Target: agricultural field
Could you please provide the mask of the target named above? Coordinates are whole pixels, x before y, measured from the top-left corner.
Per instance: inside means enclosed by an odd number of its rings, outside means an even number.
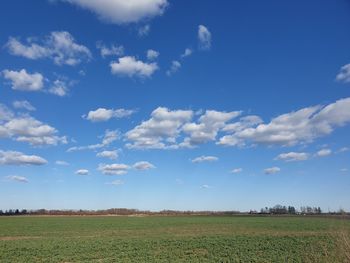
[[[156,216],[134,217],[110,216],[46,216],[39,217],[31,216],[21,217],[0,217],[0,262],[156,262],[307,262],[349,262],[349,251],[350,220],[335,218],[289,217],[221,216]]]

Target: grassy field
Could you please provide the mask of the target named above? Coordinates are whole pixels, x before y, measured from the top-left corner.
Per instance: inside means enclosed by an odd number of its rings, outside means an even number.
[[[223,217],[200,216],[174,217],[83,217],[0,217],[0,262],[141,262],[282,262],[350,262],[349,251],[350,220],[324,218],[282,217],[251,217],[247,216]]]

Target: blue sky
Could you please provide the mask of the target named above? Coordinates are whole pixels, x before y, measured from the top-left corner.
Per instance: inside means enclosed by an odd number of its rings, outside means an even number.
[[[84,0],[24,1],[15,0],[2,3],[0,19],[2,26],[0,37],[0,208],[97,209],[121,207],[156,210],[166,209],[195,210],[249,210],[277,204],[319,206],[325,210],[350,209],[350,135],[350,3],[344,0],[330,1],[204,1],[136,0],[131,1],[105,0],[98,2]]]

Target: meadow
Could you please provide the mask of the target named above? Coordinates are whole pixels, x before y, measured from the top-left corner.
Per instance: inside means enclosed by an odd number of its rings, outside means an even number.
[[[107,216],[19,216],[17,217],[0,217],[0,262],[137,262],[292,262],[350,262],[349,253],[350,220],[336,218],[289,216],[284,217],[230,216],[148,216],[141,217]]]

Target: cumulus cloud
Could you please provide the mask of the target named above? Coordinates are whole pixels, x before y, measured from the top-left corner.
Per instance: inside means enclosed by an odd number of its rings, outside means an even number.
[[[71,152],[85,150],[95,150],[109,146],[109,145],[115,141],[120,138],[119,131],[117,130],[106,130],[104,135],[102,136],[102,140],[101,142],[97,144],[93,144],[85,146],[78,146],[70,147],[67,151],[67,152]]]
[[[270,167],[272,168],[268,168],[264,169],[264,173],[267,174],[274,174],[280,172],[281,169],[278,167]]]
[[[34,111],[36,110],[34,106],[32,106],[27,100],[23,100],[21,101],[14,101],[12,104],[15,109],[23,109],[29,111]]]
[[[146,161],[139,161],[141,162],[136,162],[133,166],[134,169],[139,170],[147,170],[155,168],[156,167],[152,164]]]
[[[29,181],[26,177],[22,176],[14,175],[9,176],[5,177],[10,180],[15,181],[22,183],[28,183]]]
[[[141,122],[142,123],[126,133],[126,139],[132,143],[125,144],[129,148],[142,148],[157,149],[174,148],[178,147],[176,143],[176,139],[181,131],[181,127],[192,118],[193,114],[192,110],[178,110],[172,111],[167,108],[159,107],[153,111],[149,120]]]
[[[159,54],[159,52],[151,49],[150,49],[148,50],[147,51],[147,59],[150,60],[154,60],[158,58]]]
[[[278,155],[275,159],[278,160],[282,160],[287,162],[294,161],[304,161],[308,159],[309,158],[309,154],[308,153],[300,152],[290,152],[286,153],[283,153]]]
[[[240,127],[238,130],[233,128],[235,123],[228,125],[233,125],[229,128],[225,127],[227,132],[232,132],[232,134],[223,136],[219,141],[218,144],[235,146],[236,145],[244,145],[248,142],[271,145],[291,146],[300,143],[309,143],[320,137],[331,134],[335,128],[343,126],[350,122],[350,98],[345,98],[324,106],[314,106],[301,109],[297,111],[284,114],[272,119],[268,124],[261,123],[256,125]],[[241,126],[240,122],[237,126]]]
[[[93,122],[98,122],[107,121],[111,119],[112,118],[122,118],[127,117],[135,113],[135,110],[127,110],[122,108],[120,109],[112,109],[98,108],[97,110],[89,111],[87,115],[83,115],[83,119],[84,118]]]
[[[69,91],[68,85],[65,81],[57,79],[58,80],[53,81],[52,85],[51,86],[48,91],[50,93],[58,96],[63,97],[67,95]]]
[[[56,145],[60,143],[65,144],[67,143],[67,138],[64,136],[57,136],[58,131],[53,127],[38,120],[28,115],[20,115],[16,116],[12,111],[3,112],[2,108],[8,108],[5,106],[0,104],[0,137],[7,138],[11,138],[17,141],[26,142],[30,144],[35,146],[46,145]]]
[[[33,155],[26,155],[21,152],[13,151],[6,151],[0,150],[0,165],[42,165],[47,164],[47,161],[43,158],[39,156]]]
[[[118,158],[118,154],[117,150],[108,151],[107,150],[97,153],[97,155],[95,156],[102,158],[107,158],[113,160],[114,160]]]
[[[38,73],[37,72],[32,74],[27,72],[24,68],[19,71],[6,70],[8,69],[2,71],[3,75],[3,77],[11,82],[12,89],[16,90],[25,91],[41,91],[44,86],[44,78],[42,74]]]
[[[146,25],[139,27],[137,32],[139,37],[143,37],[148,35],[150,31],[150,26],[151,25],[147,24]]]
[[[38,43],[34,42],[39,38],[28,38],[25,44],[21,43],[17,38],[10,37],[6,45],[9,51],[12,55],[21,56],[33,60],[47,58],[52,59],[55,64],[60,65],[77,65],[83,61],[90,60],[92,56],[90,50],[86,47],[82,45],[76,43],[74,38],[69,32],[63,31],[54,31],[47,36],[42,39],[39,39]]]
[[[130,166],[125,164],[121,164],[115,163],[113,164],[99,164],[98,170],[102,172],[103,174],[108,175],[122,175],[127,173],[128,169],[130,169]]]
[[[198,30],[198,34],[199,48],[202,50],[208,50],[211,48],[211,44],[212,38],[211,33],[206,26],[202,25],[199,25]]]
[[[156,70],[158,70],[158,66],[156,62],[149,63],[138,60],[135,57],[131,56],[123,56],[125,57],[118,58],[118,61],[114,61],[110,63],[111,71],[112,74],[115,74],[120,76],[135,77],[139,77],[143,78],[147,77],[151,77]]]
[[[70,164],[68,162],[60,160],[58,160],[54,163],[57,165],[63,166],[67,166]]]
[[[241,168],[236,168],[232,170],[231,173],[236,173],[234,174],[240,173],[244,170]]]
[[[199,123],[188,123],[183,126],[183,131],[190,136],[186,137],[182,145],[194,146],[210,141],[214,141],[219,131],[225,127],[227,122],[235,118],[241,114],[241,111],[224,112],[212,110],[207,110],[199,119]]]
[[[213,162],[218,160],[218,157],[212,156],[202,156],[195,158],[191,160],[193,164],[194,163],[209,162]]]
[[[328,149],[323,149],[319,150],[316,154],[316,156],[320,157],[324,157],[330,155],[332,152],[332,150]]]
[[[341,68],[340,72],[337,74],[336,79],[336,80],[340,82],[349,83],[350,81],[350,64],[347,64],[342,67]]]
[[[120,45],[112,44],[109,46],[107,46],[101,42],[97,42],[96,46],[100,51],[101,56],[104,58],[108,56],[122,56],[124,53],[124,47]]]
[[[94,13],[103,21],[108,23],[119,24],[135,23],[143,20],[152,18],[163,14],[168,4],[167,0],[127,0],[129,1],[121,0],[101,0],[97,1],[89,0],[61,0],[73,4],[88,10]]]
[[[85,169],[80,169],[76,171],[75,174],[80,175],[88,175],[89,174],[89,170]]]
[[[170,68],[170,69],[166,71],[166,73],[169,77],[170,76],[178,71],[181,67],[181,63],[179,61],[175,60],[173,61],[172,62]]]

